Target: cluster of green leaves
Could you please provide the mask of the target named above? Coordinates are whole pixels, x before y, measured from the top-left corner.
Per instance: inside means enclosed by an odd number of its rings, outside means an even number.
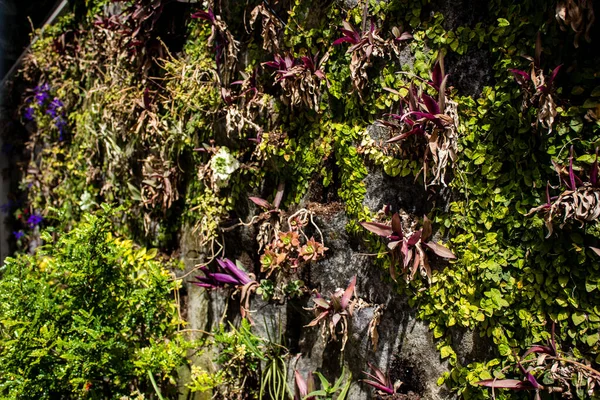
[[[287,386],[287,365],[288,351],[281,343],[281,327],[279,327],[276,338],[271,335],[276,333],[271,332],[267,326],[268,338],[259,337],[252,332],[252,327],[247,319],[243,319],[238,329],[230,323],[228,329],[223,323],[217,329],[208,344],[215,350],[214,371],[209,371],[197,366],[193,368],[192,380],[187,386],[194,392],[213,391],[213,396],[225,399],[237,399],[268,398],[276,400],[289,398],[289,390]]]
[[[163,262],[157,259],[157,251],[135,247],[131,241],[118,238],[112,234],[108,215],[109,209],[105,208],[101,216],[87,216],[68,233],[47,231],[41,235],[47,244],[39,248],[35,255],[20,255],[6,260],[0,282],[0,374],[2,378],[0,392],[4,398],[96,398],[119,399],[136,391],[149,394],[155,392],[148,379],[148,372],[159,377],[164,390],[173,390],[175,369],[184,362],[185,346],[180,340],[168,341],[179,323],[173,296],[175,285]]]

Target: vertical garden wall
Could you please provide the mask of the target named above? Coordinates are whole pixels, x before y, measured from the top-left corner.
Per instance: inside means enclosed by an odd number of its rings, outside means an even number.
[[[13,255],[0,269],[0,393],[7,398],[165,398],[280,399],[293,398],[344,399],[390,398],[405,399],[560,397],[593,398],[600,376],[597,370],[600,317],[598,136],[600,87],[597,25],[591,0],[390,1],[218,0],[201,2],[80,0],[71,3],[71,11],[42,33],[6,91],[2,138],[13,186],[3,206]]]

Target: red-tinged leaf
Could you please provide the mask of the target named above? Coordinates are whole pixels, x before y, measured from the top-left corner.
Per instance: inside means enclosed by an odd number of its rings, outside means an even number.
[[[407,268],[411,261],[415,255],[414,249],[409,249],[406,245],[406,239],[403,243],[402,251],[403,259],[403,269],[405,272]]]
[[[361,222],[360,224],[366,229],[375,234],[382,237],[388,237],[392,235],[394,233],[391,227],[380,223],[372,222]]]
[[[416,90],[415,86],[413,82],[411,82],[409,88],[409,107],[411,112],[417,111],[418,109],[416,98]]]
[[[393,241],[389,242],[387,246],[390,250],[394,250],[399,244],[403,242],[402,240],[395,240],[397,241]]]
[[[550,87],[555,79],[556,77],[563,65],[561,64],[562,65],[558,65],[553,71],[550,77],[547,82],[547,85]]]
[[[316,70],[314,73],[314,75],[318,77],[321,80],[325,80],[326,78],[326,76],[323,71],[319,70]]]
[[[438,104],[436,100],[435,100],[430,96],[424,93],[422,96],[422,100],[425,105],[426,108],[431,114],[436,115],[440,114],[440,109]]]
[[[529,355],[530,354],[535,353],[539,353],[551,355],[556,355],[552,347],[548,346],[534,345],[525,352],[522,357],[523,359]]]
[[[417,231],[416,231],[408,238],[407,242],[407,246],[410,247],[414,246],[417,243],[421,240],[422,233],[422,229]]]
[[[527,372],[526,375],[526,377],[529,383],[536,389],[540,388],[541,385],[538,383],[536,379],[531,373]]]
[[[321,313],[308,324],[304,326],[306,327],[309,327],[316,326],[321,320],[325,318],[329,315],[329,311],[325,311]]]
[[[378,368],[369,362],[368,365],[371,370],[376,373],[376,379],[380,382],[384,383],[386,382],[386,378],[382,371]],[[375,377],[365,372],[364,373],[371,377],[375,378]]]
[[[573,147],[572,144],[570,148],[569,169],[569,177],[570,189],[572,190],[576,190],[576,186],[575,175],[573,169]]]
[[[437,255],[444,258],[451,259],[456,259],[456,257],[452,251],[444,246],[434,242],[427,242],[423,244],[430,249]]]
[[[238,280],[230,275],[222,273],[214,273],[210,275],[217,281],[223,283],[235,285],[239,285],[240,283]]]
[[[341,45],[339,44],[346,43],[353,43],[354,45],[355,41],[352,39],[354,38],[346,37],[346,36],[335,40],[333,43],[334,46]]]
[[[191,18],[196,19],[200,19],[212,22],[214,22],[215,18],[213,13],[212,10],[207,11],[209,12],[203,11],[199,11],[191,15]]]
[[[307,383],[298,370],[295,370],[295,380],[297,392],[301,399],[303,398],[309,393]]]
[[[263,62],[261,65],[270,67],[275,69],[279,69],[280,68],[280,64],[278,62],[274,61],[270,61],[266,62]]]
[[[525,82],[526,81],[530,80],[530,74],[522,70],[514,69],[509,69],[510,72],[514,75],[516,80],[519,81],[518,77],[522,78]]]
[[[341,319],[341,315],[336,313],[332,317],[332,321],[331,321],[333,328],[335,328],[340,320]]]
[[[431,237],[432,233],[432,227],[431,222],[426,216],[423,217],[422,228],[422,236],[421,234],[422,241],[426,241]]]
[[[210,283],[198,282],[190,282],[194,285],[205,288],[210,289],[212,289],[216,288],[215,285],[209,284]]]
[[[422,134],[424,131],[420,128],[422,127],[418,126],[411,129],[411,130],[400,135],[395,136],[385,142],[388,143],[392,143],[400,141],[405,139],[416,134]]]
[[[273,205],[275,209],[279,209],[279,207],[283,198],[283,196],[285,188],[285,182],[281,181],[278,185],[277,191],[275,197]]]
[[[394,213],[392,217],[391,228],[392,226],[393,233],[401,238],[402,238],[402,225],[400,217],[398,213]]]
[[[260,207],[264,208],[268,210],[272,209],[273,207],[267,200],[257,197],[249,197],[250,200],[254,203]]]
[[[342,21],[342,24],[344,28],[341,28],[349,32],[356,32],[356,31],[352,24],[347,21],[343,20],[345,21]]]
[[[356,274],[352,279],[349,285],[344,292],[340,301],[342,310],[346,309],[354,292],[356,284],[356,278],[357,280]]]
[[[402,41],[409,40],[413,38],[413,35],[407,32],[403,32],[400,36],[395,38],[394,40],[397,41]]]
[[[479,381],[475,383],[477,385],[494,388],[502,388],[516,390],[530,390],[534,389],[530,382],[526,381],[522,381],[514,379],[488,379],[486,380]]]
[[[389,394],[394,394],[394,390],[377,382],[370,380],[363,380],[361,381],[377,389]]]
[[[412,280],[414,277],[419,267],[420,263],[420,254],[417,252],[415,255],[412,267],[410,271],[409,280]]]
[[[313,300],[316,305],[321,308],[325,309],[329,309],[330,305],[329,302],[322,298],[314,298]]]

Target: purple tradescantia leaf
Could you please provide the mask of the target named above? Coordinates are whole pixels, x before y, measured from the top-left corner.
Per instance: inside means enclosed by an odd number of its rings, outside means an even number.
[[[436,100],[435,100],[430,96],[426,94],[422,94],[422,100],[430,114],[436,115],[440,114],[440,109],[438,104]]]
[[[396,41],[403,41],[408,40],[413,38],[413,35],[407,32],[403,32],[400,36],[394,39]]]
[[[230,275],[223,273],[212,273],[211,276],[213,278],[218,282],[226,284],[239,285],[240,283],[237,279]]]
[[[330,307],[330,306],[329,302],[324,299],[319,297],[315,297],[313,300],[316,305],[321,308],[325,309],[329,309]]]
[[[392,138],[387,140],[386,143],[395,143],[410,137],[414,135],[422,135],[426,132],[421,127],[420,125],[415,127],[409,131],[397,136],[395,136]]]
[[[456,259],[456,256],[447,248],[446,247],[434,242],[427,242],[422,244],[426,246],[426,247],[430,249],[437,255],[444,258],[451,259]]]
[[[342,309],[345,310],[347,307],[354,292],[356,283],[356,274],[352,279],[349,285],[344,292],[341,298],[340,303]]]
[[[221,267],[238,281],[242,285],[246,285],[252,281],[247,274],[235,265],[231,260],[227,259],[223,259],[221,260],[217,259],[217,261]]]
[[[372,222],[361,222],[360,224],[366,229],[375,234],[382,237],[386,237],[386,238],[390,236],[394,233],[391,226],[385,225],[380,223]]]
[[[568,171],[569,177],[570,190],[576,190],[577,186],[576,185],[575,175],[573,169],[573,146],[570,147],[569,170],[569,173]]]
[[[521,370],[525,375],[527,380],[531,386],[535,389],[539,389],[541,386],[537,381],[535,377],[523,367],[523,365],[518,361],[517,360],[518,365]]]
[[[249,197],[249,201],[250,200],[254,203],[260,207],[264,208],[268,210],[272,209],[274,207],[268,201],[258,197]]]
[[[528,381],[524,381],[513,379],[489,379],[475,382],[476,386],[477,385],[494,388],[502,388],[516,390],[531,390],[536,388]]]
[[[398,213],[394,213],[392,217],[392,220],[391,225],[394,235],[398,236],[401,239],[403,236],[402,229],[402,225],[400,217]]]
[[[439,90],[441,84],[444,78],[444,74],[442,70],[442,65],[438,62],[437,61],[431,73],[431,79],[434,87]]]
[[[361,381],[371,386],[388,394],[393,394],[395,393],[392,388],[391,390],[390,388],[372,380],[368,380],[366,379]]]
[[[547,82],[547,86],[550,87],[555,79],[556,77],[563,65],[561,64],[562,65],[558,65],[553,71],[550,77]]]
[[[522,357],[523,359],[529,355],[530,354],[535,353],[539,353],[551,355],[553,356],[556,355],[554,350],[552,347],[548,346],[534,345],[525,352]]]
[[[406,240],[407,246],[411,247],[415,245],[420,241],[422,233],[422,230],[419,230],[415,232]]]
[[[369,384],[377,389],[389,394],[394,394],[395,391],[388,376],[384,375],[382,371],[377,368],[370,363],[368,363],[369,367],[374,373],[376,375],[363,371],[364,374],[371,379],[362,380],[362,382]]]
[[[211,9],[207,10],[209,11],[199,11],[191,15],[191,18],[196,19],[200,19],[208,21],[212,23],[214,23],[215,19],[215,15]]]
[[[528,81],[531,79],[529,74],[526,72],[522,70],[514,69],[509,69],[509,70],[514,76],[518,83],[519,82],[521,81],[519,80]]]

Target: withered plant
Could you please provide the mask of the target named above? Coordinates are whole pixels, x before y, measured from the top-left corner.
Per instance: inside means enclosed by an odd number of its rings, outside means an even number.
[[[436,63],[431,74],[431,81],[424,83],[414,78],[407,89],[407,95],[403,97],[399,91],[387,87],[386,90],[401,97],[400,114],[388,114],[388,120],[379,120],[379,124],[390,129],[393,135],[386,143],[399,143],[403,145],[411,138],[422,146],[424,183],[426,187],[430,185],[447,185],[445,181],[447,169],[452,165],[456,158],[458,134],[458,121],[457,104],[449,99],[446,87],[448,77],[444,70],[443,57],[440,57]],[[426,90],[427,86],[435,92],[434,96],[429,95]],[[430,172],[431,179],[427,177]]]
[[[248,274],[239,262],[233,263],[230,259],[216,259],[220,272],[212,272],[206,265],[200,268],[204,275],[195,277],[196,281],[191,282],[192,284],[209,289],[230,288],[236,289],[232,295],[239,294],[240,312],[242,318],[248,318],[249,321],[252,321],[250,317],[250,295],[257,289],[259,285],[252,274]]]
[[[593,8],[593,0],[558,0],[556,7],[556,12],[555,17],[563,31],[566,31],[566,27],[570,27],[575,32],[574,47],[579,48],[579,40],[582,34],[587,42],[591,42],[590,31],[595,20],[595,16]]]
[[[211,24],[211,35],[208,39],[208,44],[214,48],[217,67],[218,72],[223,84],[227,85],[231,80],[235,67],[239,50],[239,42],[235,40],[226,23],[222,20],[220,16],[214,14],[212,8],[207,11],[199,11],[193,14],[191,18],[205,20]]]
[[[547,237],[551,236],[553,232],[553,222],[555,218],[562,218],[561,229],[568,222],[574,220],[580,222],[582,226],[587,222],[597,221],[600,216],[600,183],[598,179],[598,148],[596,151],[596,158],[589,170],[586,177],[583,173],[580,177],[575,173],[573,163],[573,148],[571,145],[568,168],[553,162],[555,169],[558,173],[561,187],[566,187],[560,195],[553,197],[550,196],[550,185],[548,184],[546,190],[546,195],[547,199],[546,203],[531,209],[527,215],[540,212],[543,216],[548,232]]]
[[[320,60],[317,55],[313,56],[303,56],[297,59],[288,53],[284,56],[276,54],[273,61],[263,63],[262,65],[275,69],[276,81],[281,87],[283,91],[282,101],[293,106],[303,106],[319,113],[319,103],[321,96],[320,85],[326,80],[326,76],[322,68],[330,56],[327,52]]]
[[[314,313],[315,317],[306,327],[315,326],[322,323],[322,333],[323,339],[337,340],[338,335],[341,335],[342,341],[342,352],[345,347],[348,337],[349,317],[351,317],[357,301],[355,290],[356,282],[356,276],[354,276],[345,290],[339,289],[334,293],[332,293],[329,300],[325,299],[318,291],[313,299],[314,305],[311,309]],[[338,328],[339,323],[339,332]]]
[[[262,29],[261,34],[263,41],[263,49],[270,53],[279,52],[280,48],[279,34],[283,26],[282,22],[279,19],[263,2],[254,8],[251,13],[250,24],[252,27],[260,15],[262,22]]]
[[[553,128],[554,121],[557,115],[556,104],[556,96],[555,92],[554,81],[562,66],[562,64],[554,68],[550,75],[546,76],[540,65],[540,60],[542,48],[540,35],[539,34],[536,43],[535,55],[533,58],[529,56],[523,56],[532,63],[530,72],[517,69],[510,69],[521,89],[523,97],[523,101],[522,105],[523,109],[527,109],[531,106],[537,107],[537,118],[536,125],[539,123],[551,133]]]
[[[600,383],[600,372],[591,367],[587,361],[575,359],[557,348],[555,340],[555,326],[553,322],[550,342],[549,345],[534,345],[526,351],[517,363],[518,368],[524,379],[487,379],[475,383],[478,385],[498,389],[506,389],[518,391],[533,391],[535,400],[541,399],[540,393],[543,392],[560,394],[561,398],[582,398],[586,395],[594,399]],[[532,354],[537,357],[527,359]],[[503,374],[510,366],[502,370]],[[542,377],[544,384],[539,383]]]
[[[387,56],[396,43],[405,41],[412,38],[411,34],[407,32],[401,32],[396,26],[393,30],[395,37],[390,40],[384,40],[380,35],[380,30],[376,28],[375,23],[371,21],[369,30],[361,32],[355,29],[354,26],[347,21],[343,21],[343,27],[339,29],[344,35],[333,42],[334,46],[346,43],[351,44],[346,53],[351,54],[350,71],[350,75],[354,89],[362,100],[362,94],[368,83],[367,69],[372,65],[372,61],[371,57],[383,57]]]

